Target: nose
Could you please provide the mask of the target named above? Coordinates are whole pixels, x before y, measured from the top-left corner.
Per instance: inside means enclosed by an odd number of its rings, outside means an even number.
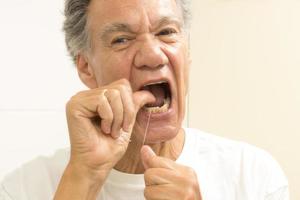
[[[138,68],[144,67],[153,68],[153,69],[159,67],[166,65],[168,63],[168,59],[166,55],[163,51],[160,43],[154,38],[147,38],[143,41],[141,41],[141,44],[135,56],[134,61],[134,65]]]

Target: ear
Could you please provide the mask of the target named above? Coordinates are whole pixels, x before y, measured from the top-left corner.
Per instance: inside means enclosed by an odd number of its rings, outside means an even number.
[[[85,55],[80,53],[77,57],[76,60],[76,65],[78,73],[79,76],[81,80],[87,87],[91,89],[93,88],[97,88],[98,86],[97,81],[95,76],[94,71],[92,67],[89,63],[88,59]]]

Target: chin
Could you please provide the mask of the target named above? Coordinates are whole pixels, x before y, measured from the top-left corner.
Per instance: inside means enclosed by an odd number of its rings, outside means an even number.
[[[147,124],[148,118],[145,118],[145,117],[144,113],[139,113],[142,115],[138,117],[133,131],[135,139],[140,143],[141,143],[145,140],[145,144],[156,144],[168,141],[174,139],[178,134],[181,128],[181,124],[182,120],[178,121],[177,115],[175,114],[171,115],[169,112],[168,118],[164,119],[158,118],[158,119],[151,117],[149,124],[148,129],[147,128]],[[147,133],[146,133],[146,129],[147,129]],[[145,139],[145,133],[146,137]]]
[[[167,125],[165,126],[155,126],[155,124],[149,126],[147,136],[145,140],[145,144],[156,144],[166,142],[175,138],[179,132],[181,128],[181,127]]]

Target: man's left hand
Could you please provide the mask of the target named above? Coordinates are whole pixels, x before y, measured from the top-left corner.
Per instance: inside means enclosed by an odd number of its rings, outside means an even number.
[[[202,200],[201,196],[197,176],[193,169],[182,165],[180,165],[169,159],[157,156],[149,146],[143,146],[141,150],[141,156],[145,170],[144,176],[146,188],[145,186],[144,196],[148,200]]]

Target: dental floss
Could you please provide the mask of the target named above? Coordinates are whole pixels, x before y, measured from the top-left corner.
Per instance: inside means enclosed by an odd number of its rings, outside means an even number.
[[[146,127],[144,135],[144,137],[142,145],[142,147],[145,143],[146,137],[148,130],[149,125],[152,112],[150,111],[148,118]]]

